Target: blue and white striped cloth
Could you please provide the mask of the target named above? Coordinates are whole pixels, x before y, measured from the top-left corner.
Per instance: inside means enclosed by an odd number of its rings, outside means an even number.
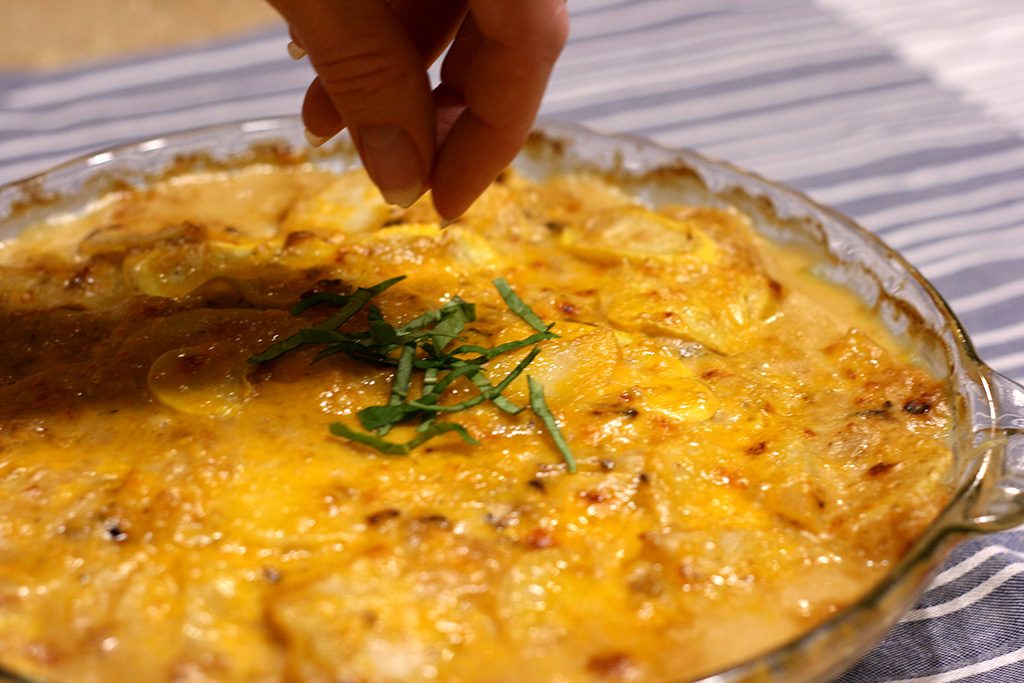
[[[934,282],[966,324],[981,354],[999,371],[1024,380],[1024,61],[1024,4],[1018,0],[670,0],[572,0],[572,37],[553,78],[542,114],[610,130],[644,134],[668,145],[694,147],[795,186],[848,214],[898,248]],[[310,69],[287,58],[283,28],[236,39],[118,62],[41,74],[0,73],[0,182],[24,176],[78,154],[115,143],[208,124],[296,112]],[[1024,682],[1024,530],[967,542],[956,550],[919,604],[874,651],[838,680],[846,683]]]

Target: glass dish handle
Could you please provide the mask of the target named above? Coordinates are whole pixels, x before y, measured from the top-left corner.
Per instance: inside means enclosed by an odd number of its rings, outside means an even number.
[[[985,533],[1009,529],[1024,524],[1024,387],[996,371],[985,368],[985,385],[992,411],[990,417],[992,429],[986,436],[987,446],[991,447],[994,455],[989,461],[989,466],[992,470],[986,477],[969,523],[970,530]]]

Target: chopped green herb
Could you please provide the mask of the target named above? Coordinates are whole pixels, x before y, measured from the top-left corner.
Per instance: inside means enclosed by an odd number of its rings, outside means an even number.
[[[521,412],[524,408],[518,406],[501,394],[480,371],[471,375],[470,378],[483,395],[491,399],[495,406],[507,413],[514,414]]]
[[[448,422],[435,422],[427,429],[417,434],[413,439],[403,443],[390,442],[368,433],[363,433],[353,430],[343,423],[335,422],[330,425],[330,433],[373,447],[382,453],[390,455],[406,455],[420,445],[439,435],[449,432],[455,432],[467,443],[471,445],[479,445],[478,441],[473,438],[460,424]]]
[[[367,308],[367,317],[370,335],[375,346],[380,347],[394,346],[400,344],[400,339],[394,327],[385,321],[382,313],[378,307],[372,305]]]
[[[572,473],[576,473],[576,464],[575,459],[558,425],[545,400],[543,387],[540,382],[528,375],[527,380],[529,388],[530,402],[533,412],[538,415],[550,434],[556,446],[562,455],[566,463],[568,471]]]
[[[421,333],[430,338],[433,354],[438,357],[445,356],[443,350],[449,343],[458,338],[467,323],[475,320],[475,305],[466,303],[457,297],[443,305],[440,310],[441,316],[431,329],[427,330]]]
[[[455,366],[450,369],[450,371],[433,384],[429,392],[425,390],[420,399],[420,403],[437,403],[443,395],[444,391],[456,380],[462,377],[471,375],[479,371],[479,367],[473,364],[461,362],[457,362]]]
[[[391,391],[390,404],[395,405],[402,403],[407,397],[411,379],[415,349],[413,346],[405,346],[402,350],[398,363]]]
[[[396,406],[401,405],[407,397],[411,380],[415,350],[413,346],[409,345],[402,348],[391,389],[389,405]],[[383,436],[389,432],[392,424],[385,424],[378,429],[378,433]]]
[[[535,344],[541,341],[557,338],[560,335],[547,331],[543,331],[522,339],[504,343],[494,347],[483,347],[475,345],[463,345],[458,347],[451,352],[452,354],[475,353],[479,354],[479,359],[474,359],[469,362],[478,362],[482,363],[495,357],[514,350]]]
[[[490,347],[468,344],[454,346],[468,323],[476,320],[476,306],[455,297],[436,309],[428,311],[397,328],[386,320],[381,310],[369,301],[404,278],[397,277],[346,295],[320,292],[306,296],[291,309],[295,316],[318,304],[329,304],[341,309],[317,325],[301,330],[248,359],[253,363],[267,362],[305,345],[323,345],[312,361],[317,362],[340,353],[360,362],[396,367],[387,404],[366,407],[356,413],[364,433],[338,422],[330,425],[331,433],[372,447],[387,455],[404,455],[425,442],[444,433],[455,432],[467,443],[477,443],[462,425],[437,420],[440,414],[459,412],[488,401],[511,415],[525,411],[502,394],[542,351],[537,343],[558,337],[514,291],[503,278],[493,283],[510,309],[537,331],[527,337]],[[530,407],[541,419],[572,472],[576,470],[575,461],[546,404],[541,384],[529,376]],[[495,357],[529,346],[533,347],[501,381],[494,385],[484,366]],[[457,403],[440,403],[447,389],[460,378],[467,378],[480,393]],[[401,444],[383,439],[394,426],[418,419],[415,438]],[[368,329],[344,333],[339,328],[365,308]],[[410,397],[415,372],[422,373],[422,389],[418,398]]]
[[[545,324],[543,320],[514,292],[508,282],[503,278],[498,278],[492,282],[510,309],[534,329],[540,332],[546,332],[551,328],[552,324]]]
[[[427,393],[432,390],[437,381],[438,369],[436,368],[425,368],[423,375],[422,384],[424,393]]]
[[[534,347],[517,365],[499,384],[496,388],[496,391],[501,392],[511,384],[536,357],[542,350],[538,347]]]
[[[293,309],[293,314],[297,315],[315,303],[330,302],[340,306],[341,310],[315,326],[315,330],[334,330],[346,322],[357,313],[374,297],[405,278],[404,275],[381,282],[370,288],[361,288],[350,295],[334,295],[330,297],[314,294],[308,299],[316,299],[313,303],[303,306],[305,300],[298,303]],[[274,344],[261,353],[253,356],[249,359],[249,363],[261,363],[271,360],[308,343],[323,343],[314,341],[305,341],[303,334],[311,330],[303,330],[282,341]]]
[[[330,303],[337,307],[343,307],[348,301],[350,296],[341,294],[329,292],[315,292],[303,297],[300,301],[293,305],[290,311],[292,315],[297,315],[314,306],[324,303]]]

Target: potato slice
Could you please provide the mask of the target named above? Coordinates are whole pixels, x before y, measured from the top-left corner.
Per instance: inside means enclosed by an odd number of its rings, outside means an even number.
[[[252,300],[259,300],[258,292],[248,292],[255,287],[246,282],[271,279],[282,282],[292,279],[303,270],[325,265],[332,268],[339,248],[310,233],[302,235],[292,234],[279,249],[273,244],[237,244],[213,240],[197,243],[169,242],[155,246],[145,252],[133,252],[126,257],[123,268],[126,281],[137,290],[147,295],[179,299],[217,278],[226,278],[232,281]],[[254,289],[261,291],[274,288],[261,285]]]
[[[601,177],[587,174],[562,175],[551,178],[542,184],[532,184],[516,173],[509,173],[506,181],[507,185],[515,190],[526,215],[544,217],[547,227],[556,230],[578,226],[588,219],[592,212],[608,209],[620,209],[636,205],[636,199]]]
[[[681,261],[716,263],[719,257],[717,245],[693,222],[675,220],[640,207],[626,207],[596,213],[579,228],[566,229],[562,236],[562,242],[568,250],[586,259],[606,263],[619,263],[623,261],[677,263]]]
[[[361,234],[380,228],[389,219],[392,209],[383,199],[377,189],[363,169],[354,169],[341,175],[324,189],[297,202],[289,212],[283,223],[281,234],[299,231],[311,231],[322,234]]]
[[[343,264],[344,271],[352,274],[355,281],[372,284],[388,278],[404,275],[426,287],[439,298],[449,298],[456,293],[465,292],[465,285],[475,277],[489,277],[498,272],[504,260],[488,239],[469,229],[454,225],[443,229],[437,223],[416,223],[382,229],[359,238],[344,255]]]
[[[673,220],[698,224],[702,230],[718,247],[724,260],[731,262],[742,268],[760,267],[761,262],[756,243],[756,238],[749,217],[732,207],[723,208],[706,206],[670,205],[658,206],[658,213]]]
[[[245,246],[219,242],[181,243],[170,241],[158,245],[145,252],[136,252],[129,254],[124,263],[125,279],[138,290],[146,295],[173,298],[182,297],[214,278],[231,271],[232,267],[253,269],[262,261],[255,246]]]
[[[543,342],[541,352],[527,369],[526,373],[511,384],[505,393],[516,402],[524,403],[529,399],[525,374],[535,377],[544,387],[546,397],[551,403],[562,407],[593,402],[614,378],[615,370],[621,359],[621,350],[613,332],[606,328],[602,329],[569,323],[558,323],[552,331],[563,336],[559,338]],[[486,366],[493,382],[497,382],[515,366],[528,352],[524,350],[501,356]]]
[[[682,360],[664,353],[644,353],[637,358],[627,353],[627,358],[633,361],[630,366],[638,380],[631,388],[638,397],[638,407],[642,413],[654,413],[674,421],[685,422],[698,422],[710,419],[717,412],[720,402],[707,385],[698,378]]]
[[[656,335],[665,335],[695,341],[719,353],[732,356],[746,348],[748,332],[769,315],[774,306],[774,296],[770,280],[760,273],[713,269],[704,273],[690,274],[668,270],[624,268],[611,272],[601,294],[601,305],[610,323],[622,329]]]
[[[233,339],[168,351],[160,355],[150,367],[147,382],[150,391],[164,404],[180,412],[193,415],[225,416],[234,412],[253,396],[254,390],[246,378],[248,350],[240,347]]]

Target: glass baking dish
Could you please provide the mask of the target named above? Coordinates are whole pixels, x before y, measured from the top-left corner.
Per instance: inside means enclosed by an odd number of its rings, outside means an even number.
[[[759,231],[778,242],[813,249],[820,255],[819,275],[849,288],[876,311],[894,333],[913,344],[922,363],[947,382],[954,418],[950,438],[954,456],[950,502],[887,576],[857,602],[800,637],[758,657],[699,680],[704,683],[816,681],[838,674],[871,647],[915,602],[950,548],[964,537],[1011,528],[1024,523],[1024,389],[979,361],[959,321],[932,286],[902,257],[852,221],[793,190],[691,151],[666,149],[641,138],[597,133],[573,124],[548,122],[540,124],[514,166],[531,177],[582,169],[595,169],[608,174],[648,201],[732,205],[748,214]],[[213,168],[229,168],[256,161],[280,164],[308,163],[339,171],[359,163],[345,135],[321,150],[308,150],[299,118],[286,117],[210,127],[117,147],[74,160],[32,178],[0,187],[0,240],[9,239],[28,226],[53,216],[82,210],[111,189],[143,185],[166,174]],[[0,672],[0,681],[28,681],[14,672]]]

